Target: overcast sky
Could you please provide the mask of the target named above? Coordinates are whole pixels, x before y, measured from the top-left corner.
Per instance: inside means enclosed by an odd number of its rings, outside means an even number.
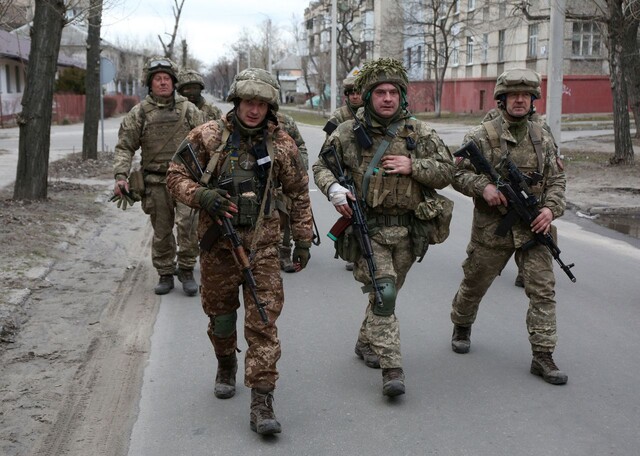
[[[259,28],[267,18],[271,19],[273,25],[287,31],[291,30],[292,18],[294,14],[298,20],[302,21],[305,9],[311,0],[185,0],[179,24],[178,39],[186,38],[190,47],[190,52],[208,66],[229,51],[229,45],[235,42],[243,29]],[[116,44],[119,37],[127,42],[138,40],[146,43],[150,38],[160,45],[156,35],[161,34],[165,42],[169,41],[175,21],[172,10],[174,4],[173,0],[114,0],[105,2],[102,26],[102,38]]]

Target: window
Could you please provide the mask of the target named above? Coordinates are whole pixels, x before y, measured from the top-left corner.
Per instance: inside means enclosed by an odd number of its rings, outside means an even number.
[[[573,25],[572,48],[572,54],[575,56],[596,56],[600,55],[601,39],[600,31],[595,23],[587,22],[574,22]]]
[[[15,70],[16,90],[17,93],[20,93],[22,91],[21,86],[21,81],[20,72],[21,74],[20,67],[16,65]]]
[[[484,22],[488,22],[492,19],[490,16],[490,9],[489,5],[485,5],[482,10],[483,20]]]
[[[533,58],[537,57],[538,39],[538,24],[529,24],[529,31],[528,48],[527,57],[529,58]]]
[[[488,50],[489,46],[488,41],[489,34],[485,33],[484,35],[483,33],[482,48],[482,63],[487,63],[488,59]]]
[[[476,6],[476,1],[474,0],[468,0],[468,11],[472,11],[475,10]]]
[[[499,32],[498,45],[498,62],[504,62],[505,58],[505,30],[500,30]]]
[[[412,56],[411,49],[409,46],[406,50],[407,58],[407,68],[411,68],[412,64]]]
[[[416,61],[416,65],[419,67],[423,66],[422,65],[422,46],[418,46],[417,50]]]
[[[467,65],[472,65],[473,63],[474,42],[474,38],[472,37],[467,37]]]
[[[454,66],[458,66],[459,64],[459,42],[456,38],[452,43],[451,61],[451,65]]]
[[[9,65],[5,65],[6,85],[7,93],[13,93],[13,91],[11,85],[11,76],[10,69]]]

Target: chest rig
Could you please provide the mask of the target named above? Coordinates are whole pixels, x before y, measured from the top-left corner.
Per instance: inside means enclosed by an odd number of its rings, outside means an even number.
[[[542,148],[542,127],[536,123],[528,121],[528,134],[516,145],[508,148],[507,143],[503,135],[503,128],[502,117],[497,118],[482,124],[488,134],[488,139],[492,149],[490,159],[504,179],[508,176],[504,164],[506,157],[510,158],[520,171],[531,179],[530,189],[538,198],[542,194],[546,185],[546,179],[548,172],[548,167],[545,167],[545,157]],[[532,147],[536,154],[531,154]]]
[[[240,227],[255,227],[262,212],[266,218],[271,217],[272,211],[271,168],[272,164],[273,148],[271,136],[265,128],[261,140],[253,144],[251,138],[241,138],[239,131],[230,132],[225,127],[221,144],[211,160],[221,161],[217,175],[217,180],[214,186],[225,190],[229,193],[231,201],[237,205],[238,213],[232,218],[232,225]]]
[[[422,191],[419,184],[409,176],[405,175],[385,173],[383,168],[378,166],[380,159],[385,155],[395,155],[410,156],[417,147],[417,135],[414,124],[411,120],[405,121],[403,120],[390,125],[381,141],[376,146],[366,149],[358,146],[358,160],[359,166],[352,171],[358,193],[362,195],[368,209],[368,216],[379,218],[378,215],[392,216],[391,220],[387,223],[385,218],[385,225],[408,225],[412,213],[423,199]],[[405,218],[397,217],[407,215]]]

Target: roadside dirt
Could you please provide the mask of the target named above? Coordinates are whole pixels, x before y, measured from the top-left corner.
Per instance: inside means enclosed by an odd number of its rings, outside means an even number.
[[[46,202],[28,203],[11,201],[12,188],[0,190],[0,243],[3,247],[0,283],[0,454],[8,456],[43,455],[126,455],[130,428],[135,418],[135,406],[137,402],[150,336],[159,302],[151,290],[156,279],[149,257],[150,227],[138,204],[124,212],[108,202],[112,185],[111,174],[112,157],[106,154],[94,161],[81,162],[77,156],[53,164],[50,168],[49,196]],[[563,150],[568,181],[567,198],[571,212],[589,215],[601,208],[611,208],[630,213],[640,214],[640,164],[627,168],[608,166],[608,159],[613,149],[611,136],[575,141],[571,147]]]

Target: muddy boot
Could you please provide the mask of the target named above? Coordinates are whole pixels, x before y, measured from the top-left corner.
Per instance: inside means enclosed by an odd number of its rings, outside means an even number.
[[[366,344],[358,340],[355,347],[355,353],[360,359],[364,360],[366,366],[373,368],[380,368],[379,357],[374,353],[369,344]]]
[[[547,382],[551,384],[558,385],[566,384],[568,380],[568,376],[557,367],[552,358],[552,352],[546,352],[534,351],[530,372],[535,375],[541,376]]]
[[[354,267],[354,263],[352,262],[346,262],[345,267],[346,270],[349,271],[353,271]]]
[[[238,365],[235,353],[228,356],[218,358],[218,365],[215,382],[214,393],[215,396],[220,399],[225,399],[233,397],[235,394],[235,385],[236,381],[235,377],[237,372]]]
[[[251,400],[250,423],[251,430],[262,435],[269,435],[281,432],[281,425],[277,420],[273,408],[273,390],[264,390],[260,388],[253,388],[251,391]]]
[[[383,395],[390,397],[394,397],[405,393],[404,373],[402,368],[388,368],[382,370],[383,384]]]
[[[471,326],[466,326],[454,325],[453,333],[451,342],[452,350],[457,353],[461,354],[468,353],[470,349],[470,340]]]
[[[161,275],[158,283],[154,289],[155,294],[160,295],[164,295],[169,293],[174,287],[174,282],[173,275]]]
[[[515,280],[514,285],[514,286],[522,288],[524,288],[524,280],[522,274],[519,272]]]
[[[291,248],[280,246],[279,249],[279,255],[280,267],[282,271],[289,273],[295,272],[295,267],[292,262],[291,257]]]
[[[198,285],[195,280],[193,274],[192,270],[181,269],[177,269],[177,275],[178,279],[182,284],[183,289],[184,293],[188,296],[195,296],[198,291]]]

